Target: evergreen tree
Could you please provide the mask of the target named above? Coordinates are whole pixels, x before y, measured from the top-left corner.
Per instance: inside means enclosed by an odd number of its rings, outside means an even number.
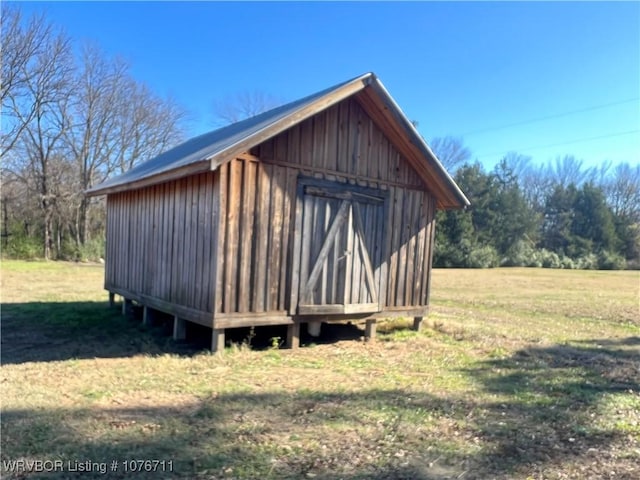
[[[571,184],[565,187],[557,183],[550,196],[546,199],[542,227],[542,236],[541,243],[542,247],[554,252],[565,255],[568,253],[573,242],[571,230],[573,219],[573,207],[577,193],[575,185]]]
[[[572,254],[577,255],[583,255],[588,253],[605,251],[617,252],[619,241],[616,234],[612,211],[606,203],[604,192],[599,188],[590,183],[586,183],[576,193],[573,203],[573,216],[571,224],[571,233],[573,237]]]

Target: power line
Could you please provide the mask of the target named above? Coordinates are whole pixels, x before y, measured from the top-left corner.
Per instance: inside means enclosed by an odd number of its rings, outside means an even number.
[[[565,145],[591,141],[601,139],[632,134],[635,133],[640,132],[640,129],[635,129],[627,131],[592,137],[588,137],[569,141],[556,143],[552,144],[535,146],[523,148],[511,148],[507,151],[514,151],[521,152],[546,148]],[[506,152],[505,150],[501,150],[480,155],[477,156],[477,158],[484,158],[493,155],[502,154]]]
[[[601,109],[616,105],[633,102],[640,100],[640,96],[635,98],[627,99],[600,105],[592,106],[581,109],[555,114],[517,122],[500,126],[486,128],[468,132],[461,134],[463,137],[491,131],[504,129],[506,128],[528,124],[575,114],[590,111]]]

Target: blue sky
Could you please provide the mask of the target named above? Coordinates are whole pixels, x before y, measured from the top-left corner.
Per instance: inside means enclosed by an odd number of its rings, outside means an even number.
[[[640,163],[640,2],[470,2],[406,2],[229,3],[211,2],[87,2],[57,3],[19,2],[25,13],[42,12],[77,41],[93,41],[110,54],[120,55],[130,62],[134,76],[160,94],[173,96],[191,115],[188,132],[191,136],[216,128],[212,104],[237,93],[259,91],[289,102],[369,71],[375,72],[410,119],[419,122],[419,131],[427,140],[445,135],[461,136],[474,157],[490,168],[509,150],[532,156],[537,163],[571,153],[591,167],[604,161]]]

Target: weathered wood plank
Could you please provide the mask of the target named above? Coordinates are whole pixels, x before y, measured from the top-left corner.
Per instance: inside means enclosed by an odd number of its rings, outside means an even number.
[[[288,276],[291,270],[291,257],[290,246],[292,237],[293,213],[293,204],[296,198],[297,178],[297,170],[285,168],[283,170],[284,180],[283,215],[281,248],[280,269],[278,310],[286,310],[289,296],[289,287]]]
[[[165,222],[165,202],[166,196],[165,192],[166,184],[162,183],[157,187],[156,206],[158,213],[158,231],[155,239],[156,257],[156,277],[153,282],[156,297],[164,298],[164,286],[166,275],[164,267],[166,260],[166,245],[165,240],[167,229]]]
[[[368,341],[375,341],[376,335],[376,320],[374,319],[368,319],[367,321],[366,319],[365,334],[365,339]]]
[[[398,253],[398,259],[396,285],[396,305],[405,305],[405,300],[404,296],[406,283],[407,262],[407,255],[408,245],[410,238],[410,225],[412,206],[412,197],[407,190],[403,191],[404,202],[402,218],[402,223],[394,226],[400,229],[400,243]]]
[[[167,184],[166,194],[167,222],[168,227],[166,234],[166,252],[167,256],[166,261],[166,265],[167,275],[165,279],[165,291],[163,297],[164,300],[171,301],[172,295],[172,278],[175,274],[174,265],[174,253],[175,249],[174,244],[174,231],[176,227],[175,219],[176,215],[176,204],[175,200],[176,190],[176,182],[171,182]]]
[[[129,231],[133,244],[133,248],[130,252],[131,265],[135,265],[132,278],[131,285],[136,292],[143,292],[144,284],[144,253],[144,248],[142,248],[142,243],[147,226],[144,220],[145,209],[144,198],[138,190],[132,193],[132,205],[135,212],[135,225],[130,225]]]
[[[204,188],[205,208],[202,227],[203,247],[203,252],[202,261],[203,267],[201,272],[202,294],[200,301],[198,305],[198,309],[210,312],[212,311],[212,306],[213,286],[215,283],[214,273],[215,271],[212,260],[214,255],[213,251],[216,245],[214,234],[214,214],[214,189],[215,175],[213,171],[206,174]]]
[[[310,231],[302,233],[312,237],[311,243],[310,260],[310,269],[312,270],[317,264],[322,246],[325,232],[322,227],[324,220],[324,208],[325,201],[318,198],[314,197],[312,228]],[[306,284],[305,289],[305,294],[306,298],[305,303],[321,303],[319,287],[316,280],[313,285]],[[322,260],[319,273],[321,273],[326,256]]]
[[[404,305],[412,305],[413,283],[415,266],[416,232],[416,217],[420,218],[417,209],[419,206],[418,192],[409,190],[407,193],[410,199],[410,207],[409,220],[406,226],[408,236],[407,243],[407,248],[405,282],[405,286]]]
[[[358,116],[358,111],[357,113],[358,106],[352,102],[344,102],[347,107],[348,115],[347,119],[349,127],[348,153],[349,157],[348,159],[350,163],[349,172],[357,175],[361,175],[360,162],[360,149],[361,125]]]
[[[126,192],[121,196],[123,197],[121,202],[122,224],[121,253],[120,258],[121,258],[119,278],[120,276],[120,285],[128,286],[127,266],[129,251],[130,230],[129,225],[131,219],[129,215],[130,212],[128,207],[130,204],[129,199],[132,195],[132,192]]]
[[[391,233],[392,228],[391,223],[389,204],[391,203],[387,197],[382,209],[376,210],[376,224],[378,229],[383,232],[378,247],[376,265],[377,263],[376,275],[379,287],[379,309],[383,310],[387,302],[387,295],[388,267],[390,245]]]
[[[429,196],[429,211],[428,215],[430,220],[428,224],[427,243],[428,247],[424,259],[424,271],[425,277],[424,284],[426,288],[422,297],[422,301],[425,305],[429,304],[431,285],[432,262],[435,243],[435,233],[436,223],[435,216],[436,202],[433,196]]]
[[[391,208],[392,214],[390,233],[390,244],[388,265],[387,299],[387,306],[396,306],[396,291],[400,242],[402,218],[403,198],[403,190],[395,186],[392,191],[393,196]]]
[[[303,186],[300,182],[296,189],[296,196],[293,247],[293,253],[291,275],[290,297],[289,314],[294,315],[297,310],[300,286],[300,280],[302,243],[302,233],[304,221],[303,217],[304,207],[304,192]]]
[[[324,265],[330,250],[336,239],[341,226],[345,223],[349,210],[349,201],[342,201],[341,205],[332,224],[323,241],[322,245],[308,277],[300,275],[304,282],[303,293],[301,297],[302,301],[306,303],[313,300],[313,291]]]
[[[300,127],[301,126],[297,125],[288,130],[287,135],[287,144],[286,151],[282,153],[285,158],[296,158],[299,164],[299,168],[304,171],[305,165],[302,158],[300,140]]]
[[[189,261],[193,262],[189,271],[191,289],[190,294],[190,307],[199,309],[202,293],[203,286],[201,280],[203,264],[204,232],[202,227],[204,222],[204,215],[206,207],[204,195],[205,191],[204,182],[205,174],[201,174],[194,177],[193,193],[192,198],[192,217],[191,221],[192,229],[191,248],[189,252]]]
[[[363,263],[365,258],[366,240],[364,230],[361,219],[359,226],[357,217],[361,216],[357,200],[351,203],[351,224],[349,225],[353,232],[352,268],[351,277],[351,299],[349,303],[363,303],[366,301],[360,298],[362,287],[362,277]]]
[[[173,329],[173,339],[177,341],[186,339],[186,321],[178,316],[174,316]]]
[[[228,313],[237,311],[238,271],[239,237],[239,225],[240,205],[237,199],[240,198],[242,183],[242,164],[238,161],[234,160],[230,162],[230,168],[228,184],[227,223],[227,236],[225,257],[225,295],[223,312]]]
[[[368,236],[365,229],[362,218],[362,210],[357,202],[353,202],[353,206],[356,231],[362,240],[360,245],[361,247],[360,251],[361,255],[362,266],[364,270],[364,278],[368,287],[368,293],[370,297],[369,302],[365,296],[360,295],[359,302],[378,303],[378,287],[376,283],[372,264],[367,245],[366,239],[369,238],[371,240],[370,245],[374,245],[375,236],[373,234]],[[369,220],[367,224],[370,224],[370,215],[366,215]],[[361,283],[363,278],[361,277]]]
[[[307,167],[305,171],[310,174],[306,176],[312,176],[318,178],[322,178],[342,183],[347,183],[356,184],[357,180],[365,181],[372,185],[377,185],[381,190],[385,190],[390,186],[408,187],[409,185],[393,180],[387,181],[383,183],[376,178],[370,177],[359,177],[358,175],[340,172],[338,176],[335,170],[330,170],[325,168],[313,166],[314,167]],[[263,160],[264,164],[290,168],[294,168],[300,171],[300,167],[297,163],[284,161]],[[385,164],[385,170],[389,170],[387,165]]]
[[[213,315],[207,312],[203,312],[186,306],[172,303],[147,295],[133,292],[120,288],[112,288],[113,293],[120,295],[125,300],[126,298],[129,303],[133,300],[140,304],[148,306],[162,312],[185,319],[194,323],[209,327],[213,327]]]
[[[130,313],[132,305],[132,300],[128,298],[124,297],[122,299],[122,316],[126,316]]]
[[[300,232],[301,242],[300,267],[299,277],[300,286],[300,290],[299,294],[302,300],[305,298],[305,287],[309,276],[310,268],[311,246],[312,236],[305,232],[311,232],[313,223],[313,207],[315,202],[313,197],[309,195],[304,195],[302,198],[303,205],[302,214],[303,219],[302,224],[302,228]]]
[[[162,224],[162,199],[161,194],[162,184],[153,186],[153,195],[151,198],[151,205],[154,220],[152,236],[151,240],[152,246],[151,254],[153,258],[151,262],[151,294],[157,297],[161,297],[160,285],[161,275],[160,268],[162,259],[158,258],[161,256]]]
[[[420,332],[422,325],[423,317],[419,316],[415,317],[414,317],[412,330]]]
[[[127,234],[129,238],[129,245],[125,251],[127,256],[124,263],[124,273],[127,277],[126,288],[145,293],[146,283],[146,269],[145,264],[147,251],[146,248],[146,242],[148,227],[147,205],[146,200],[141,191],[134,191],[127,194],[128,198],[124,207],[130,223],[127,229]],[[138,222],[138,228],[131,228],[131,221]],[[132,270],[130,265],[136,265],[136,269]],[[136,217],[134,212],[138,212]],[[134,254],[132,258],[130,252]]]
[[[172,201],[174,217],[172,235],[172,251],[171,266],[172,274],[170,280],[171,284],[170,289],[170,297],[169,301],[172,303],[177,302],[178,298],[177,289],[178,291],[180,256],[182,226],[181,223],[182,215],[180,198],[181,200],[181,185],[182,181],[180,180],[173,182],[173,201]]]
[[[266,288],[267,290],[266,279],[267,263],[270,256],[268,249],[270,219],[269,219],[270,195],[270,179],[263,164],[259,164],[258,171],[257,201],[256,212],[256,245],[254,261],[255,263],[255,273],[253,285],[252,300],[252,307],[255,312],[263,312],[265,308]]]
[[[316,303],[322,304],[331,303],[327,301],[328,294],[330,294],[331,286],[328,282],[328,277],[333,267],[332,260],[336,242],[334,241],[329,249],[328,253],[324,259],[318,285],[319,293]],[[319,229],[326,235],[333,220],[332,215],[332,201],[324,202],[320,207],[322,210],[322,221],[319,225]]]
[[[120,278],[120,267],[122,260],[122,243],[124,236],[122,233],[122,223],[124,220],[121,210],[121,204],[120,199],[121,195],[114,195],[114,206],[113,210],[117,220],[114,222],[115,230],[112,243],[114,244],[112,248],[113,250],[113,261],[112,286],[122,285]]]
[[[154,197],[156,185],[139,191],[139,195],[144,198],[145,206],[145,217],[147,229],[143,241],[143,248],[145,252],[144,269],[144,288],[143,292],[148,295],[154,295],[153,289],[155,262],[155,241],[156,221],[157,213],[154,208]]]
[[[304,316],[304,321],[310,322],[311,321],[334,322],[360,320],[373,319],[379,319],[402,318],[417,316],[421,316],[426,317],[429,312],[429,306],[420,306],[416,307],[399,307],[387,308],[382,311],[359,312],[343,313],[338,312],[330,314],[325,313],[309,314]]]
[[[345,259],[344,287],[344,304],[350,304],[354,302],[351,294],[352,290],[354,258],[358,255],[356,248],[357,248],[356,241],[353,229],[353,215],[351,205],[349,202],[348,218],[344,226],[345,230],[344,233],[346,237],[345,255],[348,255]]]
[[[270,206],[270,217],[271,222],[268,271],[267,300],[265,307],[266,310],[278,310],[280,270],[283,252],[282,251],[282,243],[283,233],[282,228],[284,220],[283,216],[284,212],[284,199],[285,193],[284,188],[286,170],[279,167],[272,167],[272,171],[273,179],[271,189],[272,200]]]
[[[143,307],[143,313],[142,324],[146,326],[151,326],[153,322],[153,312],[149,306],[145,305]]]
[[[326,120],[325,155],[325,161],[322,167],[323,173],[327,174],[330,172],[340,172],[339,163],[339,154],[338,139],[340,128],[338,117],[338,106],[334,106],[322,113]],[[315,171],[319,171],[316,166]],[[337,176],[333,177],[337,180]]]
[[[215,281],[215,294],[214,313],[223,312],[226,290],[225,277],[226,279],[226,259],[225,257],[228,232],[226,226],[228,199],[228,177],[229,165],[227,164],[220,167],[217,172],[218,174],[216,185],[218,196],[219,213],[217,221],[216,250],[216,259],[214,263],[216,268]]]
[[[204,228],[204,218],[206,214],[206,189],[205,182],[206,174],[201,174],[194,177],[194,191],[192,209],[194,213],[192,220],[193,235],[192,242],[192,249],[190,252],[190,261],[193,262],[191,277],[191,286],[192,290],[191,297],[191,305],[193,308],[202,309],[201,307],[203,292],[202,271],[205,265],[204,258],[204,239],[205,235]]]
[[[251,268],[253,260],[252,253],[255,239],[253,234],[254,228],[255,199],[256,187],[256,164],[251,162],[245,161],[243,165],[242,192],[241,200],[242,204],[241,210],[239,246],[240,247],[239,258],[238,301],[238,312],[248,312],[251,307],[251,288],[252,290]]]
[[[292,349],[296,349],[299,347],[300,331],[300,323],[296,321],[289,325],[288,324],[287,332],[286,347]]]
[[[135,197],[140,194],[137,192],[130,192],[127,196],[127,200],[124,206],[125,214],[129,224],[126,225],[125,232],[126,237],[125,244],[123,270],[123,274],[125,278],[125,284],[128,288],[132,286],[132,281],[131,262],[136,261],[132,256],[134,249],[132,242],[134,238],[135,226],[133,223],[132,210],[133,205],[135,205]],[[143,261],[145,259],[141,257]]]
[[[415,268],[413,283],[414,287],[412,295],[412,305],[419,305],[423,304],[421,294],[424,276],[424,258],[426,247],[425,242],[427,222],[428,195],[424,192],[419,192],[419,197],[420,201],[416,227],[418,231],[416,243]]]
[[[129,226],[131,219],[128,215],[130,213],[127,207],[129,205],[128,198],[131,194],[131,192],[126,192],[122,194],[121,208],[122,220],[122,235],[120,241],[120,245],[121,251],[120,255],[119,278],[119,284],[128,287],[128,281],[126,265],[128,260],[129,248]]]
[[[313,118],[299,124],[298,126],[293,128],[298,131],[298,140],[299,144],[297,146],[301,163],[304,166],[312,166],[314,157],[313,152]]]
[[[225,343],[225,333],[224,329],[212,329],[211,346],[211,352],[218,353],[222,353],[224,349]]]
[[[293,318],[283,311],[278,311],[274,312],[250,312],[227,314],[217,314],[214,319],[213,324],[215,328],[236,328],[250,326],[260,326],[283,325],[293,323]]]
[[[340,240],[341,236],[341,228],[337,234],[337,241],[333,243],[332,249],[327,262],[327,293],[325,303],[329,304],[334,303],[340,303],[344,301],[339,297],[337,289],[339,266],[340,257],[342,256],[342,245]],[[327,221],[332,221],[339,209],[338,202],[332,202],[327,206],[330,207],[331,216],[327,213]]]
[[[193,226],[193,222],[192,218],[195,213],[192,207],[194,190],[193,184],[195,179],[191,176],[186,178],[185,193],[185,214],[184,225],[183,250],[180,265],[181,269],[180,304],[193,307],[192,294],[194,289],[191,284],[193,275],[191,270],[195,267],[191,263],[191,254],[193,247],[192,241],[194,237]]]
[[[338,109],[337,123],[338,127],[337,144],[337,171],[352,174],[354,173],[350,171],[349,150],[349,130],[348,103],[343,102],[337,105]]]

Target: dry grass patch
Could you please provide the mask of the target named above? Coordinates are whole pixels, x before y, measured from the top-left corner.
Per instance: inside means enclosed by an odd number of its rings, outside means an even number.
[[[409,319],[381,325],[378,343],[369,344],[357,340],[325,340],[298,350],[253,350],[243,345],[228,349],[223,356],[211,355],[188,344],[175,344],[159,328],[149,329],[107,307],[100,266],[78,266],[73,264],[5,262],[2,267],[2,478],[41,478],[43,473],[9,470],[7,462],[18,459],[115,461],[134,460],[173,460],[173,471],[136,473],[137,478],[204,478],[485,479],[638,478],[640,474],[640,326],[638,322],[638,274],[634,272],[573,272],[530,269],[438,270],[433,273],[433,314],[420,334],[407,330]],[[52,472],[47,478],[70,478],[69,472]],[[107,478],[131,477],[120,468]],[[82,478],[105,478],[98,471]]]

